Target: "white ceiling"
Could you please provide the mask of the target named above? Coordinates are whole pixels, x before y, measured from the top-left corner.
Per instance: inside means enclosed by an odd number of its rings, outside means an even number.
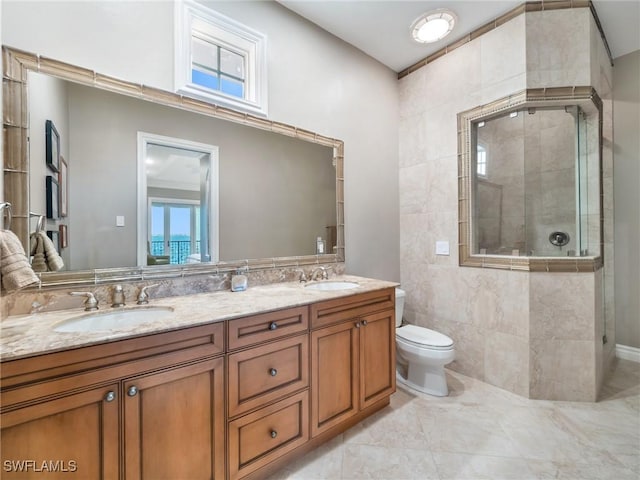
[[[522,4],[524,0],[356,0],[278,0],[281,4],[366,53],[395,71],[401,71],[495,18]],[[640,0],[592,0],[614,58],[640,49]],[[439,8],[446,8],[455,12],[458,17],[458,22],[451,35],[438,42],[421,46],[411,39],[409,27],[420,14]]]

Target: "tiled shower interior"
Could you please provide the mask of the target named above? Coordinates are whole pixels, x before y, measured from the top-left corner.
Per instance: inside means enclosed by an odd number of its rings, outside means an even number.
[[[583,256],[596,254],[600,244],[598,225],[599,217],[598,152],[589,141],[588,129],[597,128],[597,116],[589,116],[578,106],[560,108],[525,108],[478,124],[476,161],[477,185],[475,209],[477,253],[536,256]]]

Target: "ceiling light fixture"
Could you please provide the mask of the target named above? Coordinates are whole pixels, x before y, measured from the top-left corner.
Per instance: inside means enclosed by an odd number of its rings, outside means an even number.
[[[456,16],[452,11],[444,9],[439,9],[423,14],[414,21],[410,28],[414,40],[419,43],[432,43],[442,39],[446,36],[453,30],[456,20]]]

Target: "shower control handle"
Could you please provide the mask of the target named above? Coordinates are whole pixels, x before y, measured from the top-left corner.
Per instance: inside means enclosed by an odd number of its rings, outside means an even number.
[[[560,247],[567,245],[569,243],[570,239],[569,235],[565,232],[556,231],[549,234],[549,241],[552,245]]]

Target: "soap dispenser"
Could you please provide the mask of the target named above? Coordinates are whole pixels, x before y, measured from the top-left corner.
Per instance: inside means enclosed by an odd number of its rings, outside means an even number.
[[[240,269],[242,268],[236,270],[236,273],[232,275],[231,284],[231,291],[234,292],[245,291],[248,285],[248,281],[247,276],[242,272],[246,272],[246,269]]]

